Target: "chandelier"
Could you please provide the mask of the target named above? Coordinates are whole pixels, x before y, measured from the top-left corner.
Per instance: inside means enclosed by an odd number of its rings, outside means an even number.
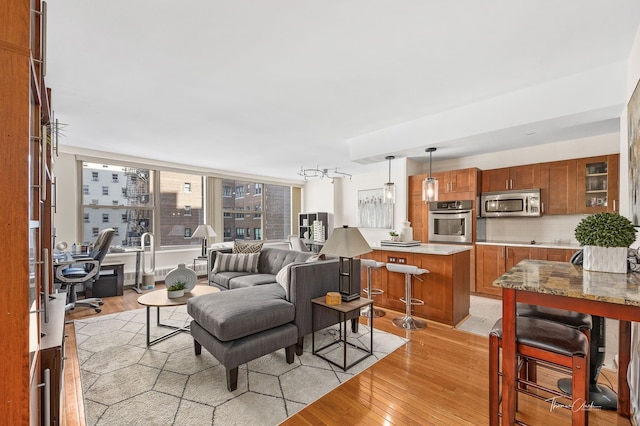
[[[328,168],[321,169],[317,166],[314,168],[305,168],[301,166],[300,170],[297,174],[301,176],[306,180],[310,178],[326,178],[330,179],[332,183],[335,178],[348,177],[351,181],[352,175],[347,173],[338,171],[337,168],[331,169],[326,169]]]

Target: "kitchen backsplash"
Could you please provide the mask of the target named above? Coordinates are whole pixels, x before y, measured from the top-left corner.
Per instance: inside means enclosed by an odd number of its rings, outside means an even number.
[[[551,215],[534,218],[498,218],[478,219],[478,222],[483,221],[486,235],[486,241],[529,242],[533,240],[540,243],[553,243],[565,245],[579,245],[574,235],[574,231],[579,222],[586,215]],[[480,222],[478,228],[483,228]]]

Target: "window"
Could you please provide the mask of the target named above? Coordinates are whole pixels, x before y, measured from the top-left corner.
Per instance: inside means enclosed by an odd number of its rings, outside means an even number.
[[[232,197],[233,193],[232,187],[228,186],[224,186],[223,188],[223,192],[222,196],[225,197]]]
[[[82,162],[82,182],[83,194],[81,198],[81,207],[84,220],[80,241],[88,241],[94,239],[98,234],[99,230],[108,227],[119,227],[121,239],[113,243],[127,247],[140,247],[140,236],[145,232],[151,232],[152,219],[154,210],[152,193],[153,187],[152,172],[147,169],[106,164]],[[99,170],[104,170],[112,181],[116,174],[119,183],[116,187],[91,184],[99,180]],[[111,189],[120,196],[107,196]]]
[[[204,199],[205,178],[200,175],[164,171],[160,171],[158,175],[160,192],[158,197],[159,203],[158,217],[160,229],[155,230],[156,240],[163,246],[201,245],[201,239],[197,238],[187,240],[199,225],[204,223],[205,214]]]
[[[223,179],[222,187],[235,188],[235,197],[227,197],[223,195],[222,199],[224,226],[225,231],[224,240],[229,242],[234,238],[240,238],[258,240],[266,239],[283,240],[291,233],[291,188],[287,186],[274,185],[257,182],[246,182],[229,179]],[[246,191],[253,189],[255,196],[245,198]],[[247,227],[247,220],[251,220],[251,228]],[[263,234],[264,229],[269,230]]]
[[[117,173],[113,173],[112,176],[112,183],[118,183],[119,181],[119,175]]]
[[[119,227],[111,227],[113,228],[115,232],[114,234],[115,236],[119,236]]]

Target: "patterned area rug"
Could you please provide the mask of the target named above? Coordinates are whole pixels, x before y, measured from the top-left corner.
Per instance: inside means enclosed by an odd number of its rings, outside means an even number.
[[[345,372],[311,353],[311,337],[306,338],[303,356],[296,356],[293,364],[286,364],[284,349],[242,365],[239,370],[238,389],[233,392],[227,392],[225,368],[203,348],[202,355],[195,357],[191,335],[182,333],[146,348],[146,312],[141,309],[74,322],[84,398],[87,425],[276,425],[406,343],[405,339],[373,328],[374,354]],[[190,321],[185,306],[161,309],[161,323],[183,326]],[[369,328],[361,324],[358,334],[349,333],[349,340],[369,347]],[[329,328],[316,334],[316,348],[335,338],[337,329]],[[152,308],[151,338],[162,336],[171,330],[155,326],[155,308]],[[334,345],[325,356],[342,360],[342,346]],[[348,357],[359,357],[360,353],[348,347]]]

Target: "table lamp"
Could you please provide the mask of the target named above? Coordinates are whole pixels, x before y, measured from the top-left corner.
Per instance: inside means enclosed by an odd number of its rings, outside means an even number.
[[[358,256],[362,254],[372,252],[371,248],[360,232],[358,228],[345,225],[341,228],[335,228],[324,245],[319,254],[336,255],[340,257],[339,276],[339,289],[343,301],[348,302],[360,298],[360,283],[353,283],[353,257]]]
[[[217,237],[217,235],[211,226],[206,224],[202,224],[197,227],[195,231],[191,236],[191,238],[202,238],[202,252],[201,256],[206,258],[207,254],[207,238],[213,238]]]

